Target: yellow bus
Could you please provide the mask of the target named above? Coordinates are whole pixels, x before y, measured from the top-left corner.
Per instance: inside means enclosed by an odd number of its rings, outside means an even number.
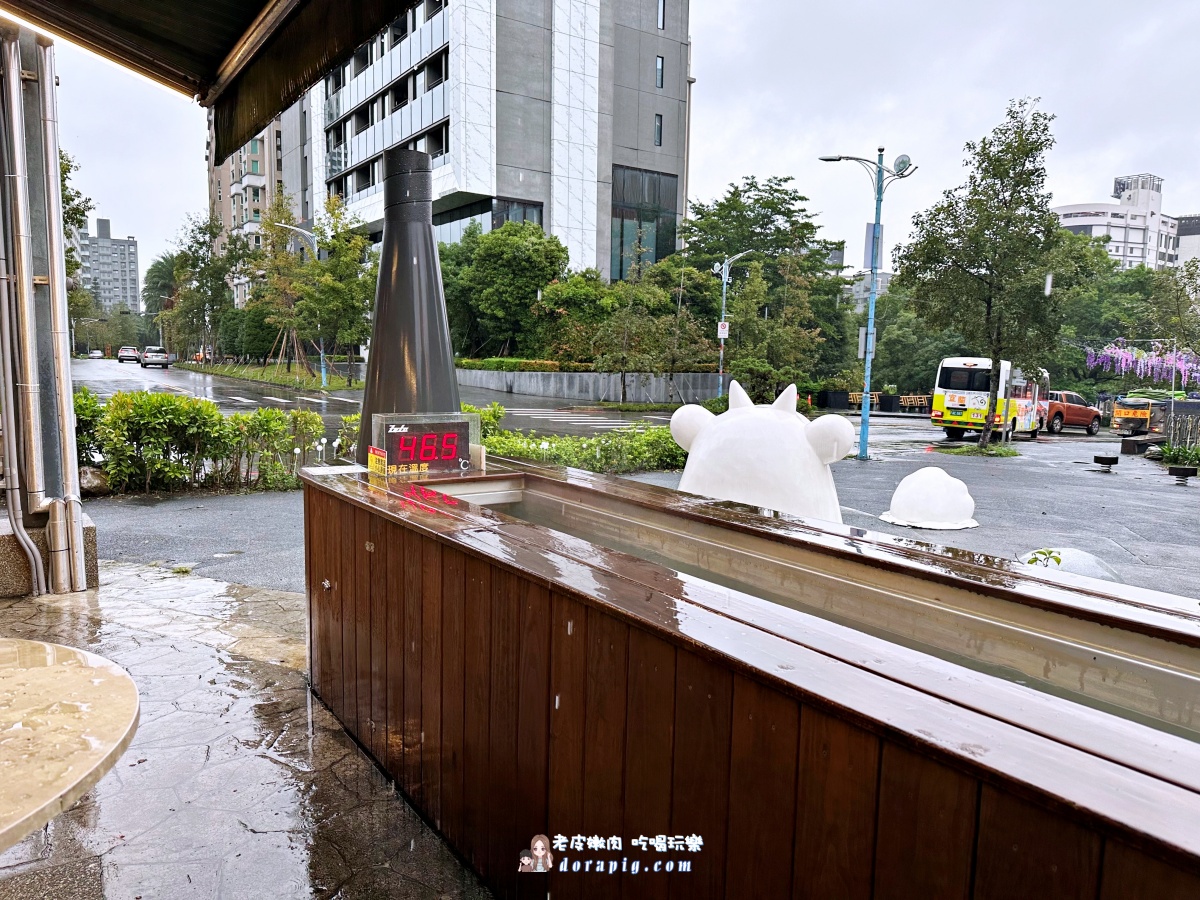
[[[968,432],[981,432],[985,424],[990,386],[991,359],[979,357],[950,357],[942,360],[939,366],[931,403],[931,423],[944,429],[949,440],[962,440]],[[1000,382],[992,418],[994,432],[1007,441],[1018,433],[1026,433],[1034,440],[1045,424],[1048,407],[1049,381],[1047,373],[1041,370],[1036,378],[1028,378],[1007,360],[1000,360]]]

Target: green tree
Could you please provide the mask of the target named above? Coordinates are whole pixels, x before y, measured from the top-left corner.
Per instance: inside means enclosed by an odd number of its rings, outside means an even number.
[[[724,196],[709,203],[698,202],[691,205],[691,216],[682,224],[681,233],[695,266],[705,268],[728,257],[747,250],[753,251],[761,261],[773,260],[782,253],[816,246],[817,227],[805,206],[808,199],[792,186],[793,178],[774,176],[760,182],[755,176],[745,176],[740,183],[731,183]]]
[[[621,373],[621,403],[627,402],[627,378],[629,373],[648,373],[658,370],[663,360],[663,330],[653,311],[668,307],[671,299],[660,289],[648,284],[623,281],[612,286],[614,305],[613,312],[600,324],[595,335],[595,371]]]
[[[1007,358],[1026,370],[1040,366],[1056,351],[1063,318],[1062,294],[1087,277],[1087,264],[1050,208],[1050,195],[1046,190],[1045,154],[1053,145],[1052,116],[1037,109],[1033,99],[1011,101],[1004,121],[981,140],[966,143],[968,175],[965,184],[946,191],[941,201],[913,218],[913,240],[895,251],[898,286],[910,292],[918,314],[931,328],[957,330],[975,351],[992,359],[990,409],[996,401],[1000,360]],[[1043,288],[1047,274],[1053,272],[1058,286],[1046,297]],[[991,438],[992,418],[988,416],[980,436],[981,447]]]
[[[544,358],[579,362],[592,360],[595,331],[615,306],[611,289],[596,269],[588,269],[552,282],[543,290],[541,300],[535,303],[533,323],[525,342],[526,350],[532,355]]]
[[[753,361],[758,368],[767,368],[774,371],[773,381],[778,383],[805,380],[817,358],[817,349],[822,342],[819,328],[815,326],[805,281],[799,274],[800,269],[790,265],[791,254],[782,256],[783,286],[775,291],[770,290],[760,262],[751,262],[749,274],[733,291],[729,305],[730,338],[726,342],[727,357],[731,372],[735,364]]]
[[[64,234],[86,230],[88,222],[88,213],[94,209],[93,201],[72,185],[72,177],[80,168],[70,155],[60,149],[59,153],[60,171],[60,182],[63,216]],[[66,248],[66,274],[70,278],[79,270],[82,264],[73,248],[69,244]]]
[[[70,155],[60,149],[60,185],[62,200],[64,234],[81,231],[87,228],[88,214],[94,207],[93,201],[72,185],[72,176],[80,169]],[[96,314],[92,294],[78,283],[74,288],[68,291],[68,316],[74,322],[87,318],[95,318]],[[68,241],[65,251],[65,273],[72,282],[83,265],[74,248]]]
[[[1146,339],[1172,338],[1179,346],[1200,350],[1200,260],[1191,259],[1186,261],[1182,267],[1155,272],[1153,290],[1148,300],[1144,329],[1155,333],[1144,335]]]
[[[478,221],[471,221],[464,230],[460,240],[455,243],[439,243],[439,257],[448,317],[453,346],[457,353],[470,357],[475,356],[487,341],[483,331],[473,299],[473,288],[471,281],[475,254],[483,231]]]
[[[198,343],[207,356],[207,348],[213,347],[221,317],[233,304],[233,296],[228,280],[245,266],[250,254],[245,238],[236,234],[226,235],[223,246],[218,247],[218,240],[225,233],[220,221],[213,213],[206,216],[192,216],[188,218],[177,252],[176,280],[178,288],[178,302],[166,315],[168,324],[174,333],[186,340]]]
[[[305,278],[298,284],[299,298],[295,303],[296,329],[301,338],[320,344],[328,352],[335,352],[338,347],[348,348],[366,341],[370,335],[370,314],[373,304],[378,276],[378,256],[370,251],[370,239],[359,230],[362,223],[348,211],[341,197],[335,195],[327,200],[324,215],[314,226],[314,233],[322,256],[306,263]],[[353,383],[353,367],[347,364],[347,387]]]
[[[642,273],[642,280],[659,288],[667,293],[678,308],[683,307],[690,309],[694,317],[702,323],[714,323],[719,319],[721,298],[720,281],[708,270],[702,270],[691,264],[689,253],[676,253],[644,269]]]
[[[507,222],[501,227],[479,237],[469,268],[460,274],[484,341],[497,356],[513,355],[535,345],[538,339],[535,306],[539,293],[553,281],[565,275],[569,254],[557,237],[546,235],[538,224],[530,222]]]
[[[257,360],[261,366],[265,367],[271,353],[279,345],[280,328],[272,323],[276,310],[275,306],[264,300],[252,299],[242,312],[239,339],[241,354],[247,358]]]
[[[845,281],[830,260],[841,244],[819,239],[813,215],[804,207],[807,200],[792,184],[792,178],[772,177],[763,182],[748,176],[739,184],[731,184],[725,195],[711,203],[692,204],[692,214],[681,230],[687,243],[689,259],[698,270],[706,271],[726,258],[744,251],[752,251],[735,266],[732,285],[744,279],[751,264],[758,262],[771,297],[761,305],[768,306],[768,317],[775,315],[775,305],[799,289],[806,299],[807,311],[788,314],[795,326],[818,330],[822,341],[816,348],[817,356],[809,363],[812,373],[819,375],[841,370],[853,356],[855,331],[847,308],[841,301]],[[711,309],[714,322],[719,315],[720,292],[716,278]]]
[[[242,334],[246,310],[232,307],[224,312],[221,317],[218,332],[218,342],[221,348],[223,355],[241,358],[244,354],[242,342]]]
[[[316,277],[315,262],[311,260],[306,264],[301,251],[293,249],[300,239],[294,230],[295,220],[290,201],[278,191],[265,212],[261,228],[261,247],[256,250],[254,260],[257,278],[252,294],[253,300],[271,311],[267,321],[277,329],[271,343],[279,348],[277,359],[285,361],[289,373],[294,358],[311,374],[299,333],[297,304]]]
[[[660,316],[655,319],[657,358],[652,361],[652,371],[668,374],[668,400],[673,401],[675,397],[675,386],[674,377],[677,373],[693,371],[716,362],[717,350],[705,327],[686,306],[680,306],[676,313]]]
[[[155,316],[165,308],[172,304],[177,290],[175,271],[179,259],[176,253],[168,251],[156,257],[147,268],[143,281],[143,287],[141,293],[142,305],[145,312]]]

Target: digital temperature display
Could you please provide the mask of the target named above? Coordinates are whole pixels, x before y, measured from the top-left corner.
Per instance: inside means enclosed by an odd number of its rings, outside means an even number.
[[[416,422],[388,425],[385,442],[388,475],[397,475],[434,472],[462,472],[470,468],[470,443],[469,422]]]

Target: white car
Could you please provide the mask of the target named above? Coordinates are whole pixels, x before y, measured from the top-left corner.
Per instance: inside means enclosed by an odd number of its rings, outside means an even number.
[[[117,362],[122,363],[128,361],[135,362],[139,362],[139,356],[137,348],[133,346],[124,346],[119,349],[117,356]]]
[[[165,348],[158,346],[146,346],[142,352],[140,358],[140,362],[142,369],[151,366],[160,366],[165,369],[169,368],[169,356]]]
[[[103,351],[99,350],[91,350],[88,354],[88,359],[103,359],[104,357]]]

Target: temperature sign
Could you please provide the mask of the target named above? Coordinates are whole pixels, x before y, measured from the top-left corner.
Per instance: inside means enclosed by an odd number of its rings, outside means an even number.
[[[387,426],[384,449],[386,454],[388,475],[442,472],[462,472],[470,468],[470,449],[469,422],[432,422],[394,423]]]

